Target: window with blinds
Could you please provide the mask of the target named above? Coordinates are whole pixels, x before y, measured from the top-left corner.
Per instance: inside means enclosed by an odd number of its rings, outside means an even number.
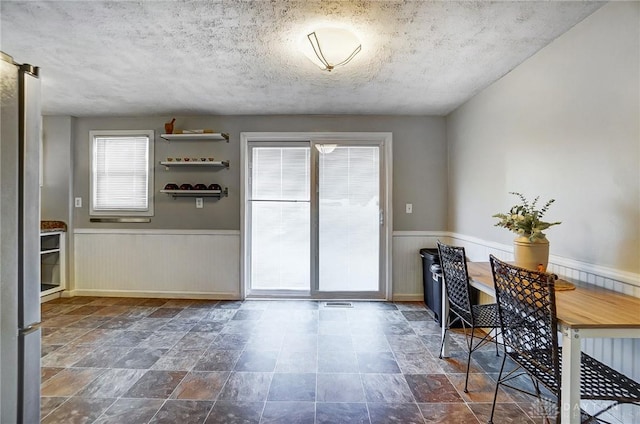
[[[130,215],[153,216],[152,192],[153,188],[153,175],[152,168],[154,131],[91,131],[91,196],[90,215]]]

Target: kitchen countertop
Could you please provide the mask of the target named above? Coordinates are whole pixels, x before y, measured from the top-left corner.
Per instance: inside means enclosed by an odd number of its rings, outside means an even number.
[[[41,221],[40,226],[40,232],[42,233],[60,231],[66,232],[67,228],[67,224],[62,221]]]

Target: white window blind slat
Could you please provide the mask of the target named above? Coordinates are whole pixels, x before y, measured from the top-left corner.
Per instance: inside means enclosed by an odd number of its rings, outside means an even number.
[[[150,211],[150,185],[152,180],[150,173],[150,155],[153,138],[146,134],[142,135],[108,135],[92,134],[92,191],[91,195],[92,205],[92,212],[119,212],[144,213]]]

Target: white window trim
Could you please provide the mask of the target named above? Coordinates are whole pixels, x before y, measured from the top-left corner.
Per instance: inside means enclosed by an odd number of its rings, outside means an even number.
[[[93,130],[89,132],[90,150],[89,173],[90,177],[89,194],[89,212],[90,216],[154,216],[154,193],[155,189],[154,180],[154,156],[155,134],[154,130]],[[144,136],[145,134],[149,138],[148,150],[148,185],[147,189],[148,201],[148,208],[144,211],[122,209],[106,210],[94,210],[93,198],[94,176],[94,158],[95,136],[117,136],[121,137],[132,136]]]

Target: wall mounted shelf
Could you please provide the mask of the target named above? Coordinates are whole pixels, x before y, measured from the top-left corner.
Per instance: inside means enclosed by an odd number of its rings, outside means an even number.
[[[225,140],[228,144],[229,140],[229,135],[226,133],[184,133],[180,134],[161,134],[160,137],[168,141],[220,141]]]
[[[228,196],[228,188],[225,187],[223,190],[163,190],[165,189],[159,191],[175,198],[178,197],[214,197],[219,198]]]
[[[158,162],[166,168],[164,169],[168,169],[171,167],[183,167],[187,168],[192,167],[208,167],[219,168],[223,167],[228,168],[229,166],[229,161],[190,161],[186,162],[182,161],[179,162],[175,161],[164,161]]]

